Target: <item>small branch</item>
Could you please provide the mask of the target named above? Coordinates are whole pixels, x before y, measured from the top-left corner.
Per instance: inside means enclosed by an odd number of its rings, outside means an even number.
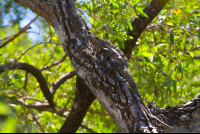
[[[19,99],[15,99],[13,100],[12,98],[13,103],[14,102],[20,103],[19,104],[24,106],[25,107],[29,109],[34,109],[40,112],[43,111],[47,111],[52,113],[56,113],[58,115],[62,117],[66,118],[68,117],[64,115],[64,112],[69,112],[70,110],[71,109],[67,109],[65,108],[63,112],[63,108],[58,106],[55,107],[61,110],[57,111],[55,111],[50,108],[49,109],[49,104],[41,100],[35,99],[30,98],[32,97],[24,97],[23,99],[23,97]],[[26,99],[31,99],[37,101],[39,101],[31,104],[26,103],[25,100]],[[8,94],[7,93],[7,98],[11,98],[12,96]],[[16,94],[18,95],[18,97],[23,95]]]
[[[53,96],[58,88],[59,88],[60,85],[64,83],[64,82],[70,78],[74,77],[76,74],[76,72],[74,71],[67,73],[62,76],[60,77],[62,78],[60,78],[51,86],[50,91],[52,95]]]
[[[47,83],[40,70],[26,63],[16,62],[15,61],[13,62],[8,63],[5,65],[6,64],[0,65],[0,72],[4,72],[4,68],[11,68],[12,66],[12,69],[17,69],[15,68],[19,69],[27,71],[27,72],[32,74],[37,80],[44,95],[48,101],[51,108],[55,109],[55,104],[54,106],[53,98],[51,94],[47,85]]]
[[[30,28],[30,24],[36,20],[39,16],[36,16],[33,20],[22,29],[10,39],[1,45],[0,44],[0,48],[4,47],[6,45],[10,42],[12,41],[20,35],[25,32],[26,32],[26,30]]]
[[[11,91],[7,91],[4,93],[9,94],[13,94],[20,98],[24,100],[32,100],[43,103],[47,103],[45,101],[41,100],[31,97],[28,96],[24,97],[22,96],[24,95],[21,95],[15,92]]]
[[[67,56],[66,54],[65,54],[60,61],[57,61],[48,66],[46,66],[39,70],[41,70],[42,71],[48,69],[53,66],[55,66],[59,64],[64,61]]]
[[[92,133],[97,133],[95,132],[91,129],[85,126],[86,125],[81,125],[81,127]]]
[[[199,50],[200,48],[200,47],[196,47],[195,49],[194,47],[192,51]]]
[[[25,79],[23,88],[26,90],[26,88],[28,80],[28,73],[26,71],[25,75]]]
[[[153,24],[148,26],[146,29],[153,29],[158,27],[156,26],[160,26],[160,27],[165,25],[166,26],[176,27],[180,29],[189,33],[190,35],[191,33],[191,32],[181,27],[176,25],[176,26],[168,24],[158,23],[157,24]],[[169,30],[168,32],[170,32]]]
[[[34,114],[31,114],[32,118],[32,120],[36,122],[36,123],[39,127],[42,133],[45,133],[45,131],[38,121],[37,120]]]
[[[57,46],[56,44],[56,47],[52,53],[50,54],[51,56],[49,59],[44,65],[45,66],[48,64],[53,57],[55,52],[56,52]],[[50,41],[51,41],[51,40],[50,39]]]
[[[29,48],[19,56],[16,60],[17,61],[24,55],[31,49],[34,48],[34,47],[39,45],[43,43],[38,43]]]
[[[67,102],[64,106],[59,112],[64,113],[65,110],[67,105],[68,105],[72,97],[71,95]]]
[[[2,39],[0,39],[0,41],[2,41],[12,37],[12,35],[7,37],[6,37]]]

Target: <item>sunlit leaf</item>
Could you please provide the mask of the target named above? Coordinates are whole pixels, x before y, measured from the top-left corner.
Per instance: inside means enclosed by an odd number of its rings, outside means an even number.
[[[147,14],[143,12],[144,11],[140,8],[136,7],[136,11],[138,12],[143,16],[147,18],[149,18]]]

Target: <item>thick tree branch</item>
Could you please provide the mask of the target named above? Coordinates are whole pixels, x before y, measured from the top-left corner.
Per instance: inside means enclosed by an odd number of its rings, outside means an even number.
[[[150,18],[147,18],[141,15],[138,16],[138,18],[134,19],[132,23],[133,31],[128,30],[128,35],[133,37],[133,39],[129,40],[128,39],[125,43],[125,46],[124,50],[123,50],[128,59],[132,59],[131,58],[132,51],[138,39],[141,34],[152,21],[159,13],[163,8],[169,0],[152,0],[148,6],[143,10],[148,16]]]
[[[77,76],[76,87],[77,87],[75,97],[74,103],[71,111],[65,122],[61,128],[59,132],[60,133],[75,133],[81,124],[84,117],[90,106],[95,99],[97,97],[95,97],[87,86],[80,77]]]
[[[173,107],[172,106],[168,106],[165,108],[161,108],[159,109],[156,105],[151,102],[148,103],[148,106],[154,114],[155,115],[161,118],[168,124],[170,124],[170,126],[173,126],[173,129],[165,128],[164,131],[166,133],[200,133],[200,128],[199,130],[200,122],[200,95],[196,96],[198,97],[192,99],[186,103],[185,104],[177,105]]]

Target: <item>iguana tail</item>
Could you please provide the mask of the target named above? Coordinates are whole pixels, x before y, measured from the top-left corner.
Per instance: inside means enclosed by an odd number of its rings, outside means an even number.
[[[135,93],[136,93],[137,96],[142,100],[142,99],[139,92],[134,80],[132,76],[127,68],[121,68],[119,71],[121,75],[122,75],[125,80],[126,78],[126,80],[133,91]]]

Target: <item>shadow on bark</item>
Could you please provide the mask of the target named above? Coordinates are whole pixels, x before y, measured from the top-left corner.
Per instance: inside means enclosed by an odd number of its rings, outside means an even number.
[[[74,103],[71,111],[68,117],[61,128],[59,132],[60,133],[75,133],[78,129],[81,124],[83,119],[87,112],[90,106],[95,99],[96,98],[92,93],[88,87],[83,81],[84,80],[77,76],[76,83],[76,90]]]

